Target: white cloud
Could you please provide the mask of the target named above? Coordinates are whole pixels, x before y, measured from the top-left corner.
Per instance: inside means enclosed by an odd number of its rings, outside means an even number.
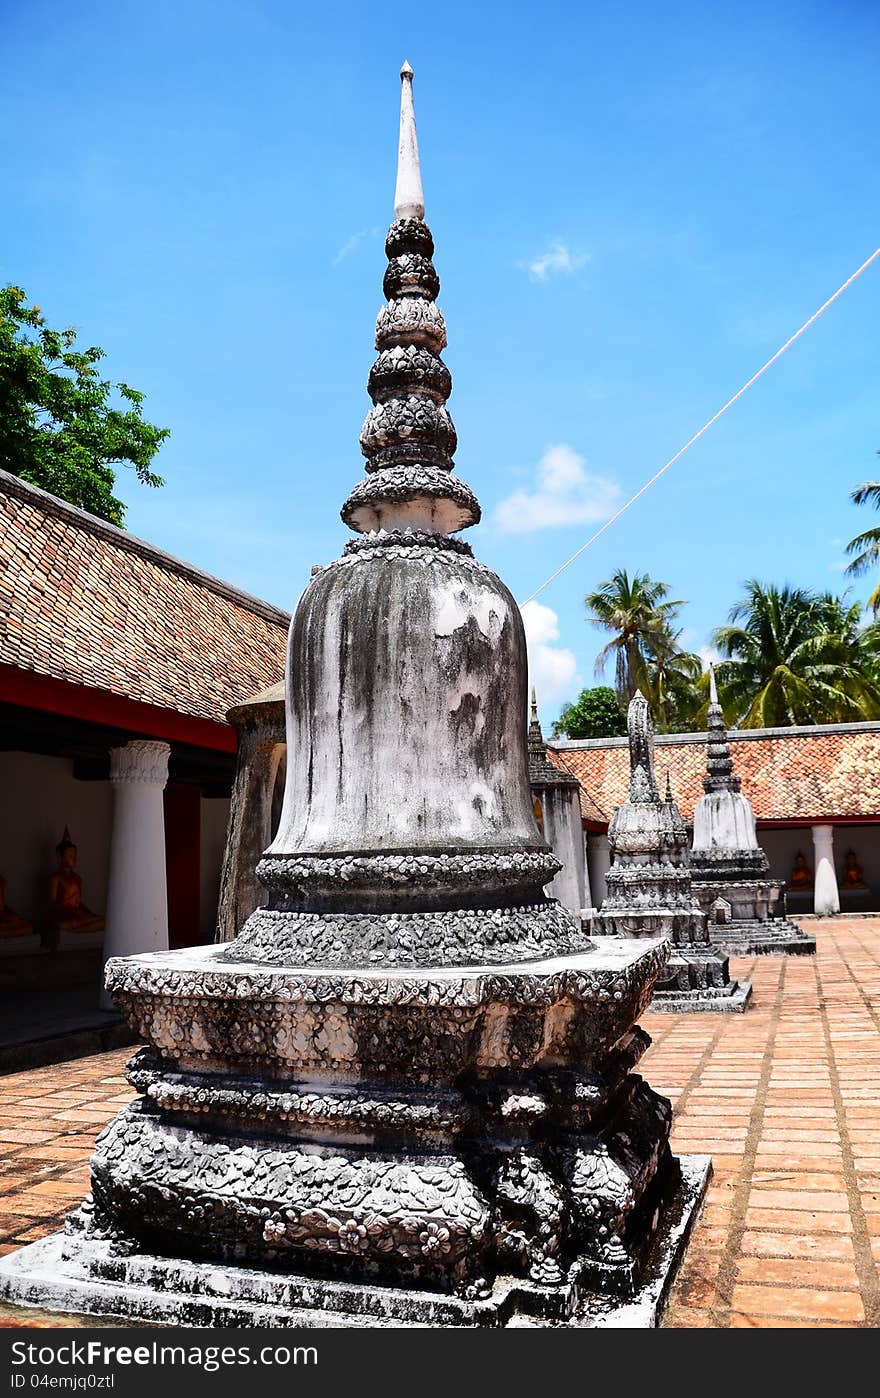
[[[553,239],[547,250],[530,261],[520,264],[528,269],[532,281],[545,282],[549,276],[557,274],[571,275],[585,266],[589,259],[589,255],[585,253],[574,253],[562,239]]]
[[[339,248],[333,260],[333,266],[337,265],[353,253],[364,240],[377,237],[379,232],[378,227],[361,229],[350,236]]]
[[[498,504],[494,516],[495,525],[502,533],[527,533],[543,528],[585,523],[607,518],[612,512],[619,498],[619,487],[611,478],[594,475],[585,470],[586,459],[565,443],[548,446],[539,462],[536,471],[536,490],[519,489]]]
[[[530,685],[535,687],[539,704],[543,707],[575,698],[580,685],[575,655],[571,650],[554,644],[559,638],[558,616],[552,609],[534,600],[526,603],[521,609],[527,642]]]

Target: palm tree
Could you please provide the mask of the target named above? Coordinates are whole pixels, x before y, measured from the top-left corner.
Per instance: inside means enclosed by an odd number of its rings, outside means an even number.
[[[601,649],[596,662],[596,676],[601,678],[608,658],[615,654],[615,686],[619,702],[624,709],[639,687],[649,688],[647,664],[668,635],[670,624],[682,602],[668,600],[669,584],[652,580],[648,574],[634,574],[631,579],[625,569],[619,569],[594,592],[586,596],[585,603],[593,624],[612,634],[612,639]]]
[[[646,694],[653,711],[658,732],[689,731],[696,726],[697,714],[705,702],[699,683],[703,669],[701,656],[684,651],[680,646],[681,632],[666,628],[651,640],[651,653],[645,665]]]
[[[799,588],[767,586],[750,579],[745,585],[745,596],[730,612],[730,624],[715,631],[714,641],[725,658],[715,666],[723,704],[729,721],[744,729],[880,718],[880,689],[868,634],[860,629],[861,607],[844,599]]]
[[[846,554],[856,555],[845,571],[852,576],[862,576],[880,563],[880,526],[876,526],[856,536],[846,547]],[[856,488],[852,493],[851,499],[858,505],[870,502],[875,509],[880,509],[880,482],[868,481]],[[869,596],[868,604],[875,613],[880,609],[880,583]]]

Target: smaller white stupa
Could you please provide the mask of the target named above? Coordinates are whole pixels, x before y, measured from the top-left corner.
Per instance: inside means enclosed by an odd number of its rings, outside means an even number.
[[[710,701],[708,713],[707,771],[703,780],[704,794],[694,808],[691,865],[693,891],[708,918],[712,943],[733,954],[762,953],[815,952],[815,940],[785,918],[784,881],[770,876],[768,858],[758,842],[755,817],[750,802],[742,792],[740,778],[734,771],[724,719],[718,698],[714,669],[710,666]]]

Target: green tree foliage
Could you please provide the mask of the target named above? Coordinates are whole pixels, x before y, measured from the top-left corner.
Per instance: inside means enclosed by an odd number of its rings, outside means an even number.
[[[600,584],[598,590],[585,596],[585,604],[593,624],[611,634],[612,638],[601,650],[596,661],[596,677],[602,676],[607,660],[613,655],[615,659],[615,689],[621,706],[629,703],[637,689],[646,685],[646,665],[655,645],[668,629],[682,602],[668,600],[669,585],[651,579],[648,574],[634,574],[631,579],[626,569],[618,569],[610,579]]]
[[[696,686],[703,668],[699,657],[682,650],[680,644],[681,632],[674,629],[673,623],[683,602],[669,599],[669,584],[651,579],[649,575],[636,573],[631,577],[625,569],[621,569],[584,599],[592,623],[612,635],[596,660],[596,675],[601,676],[609,658],[615,658],[615,688],[620,709],[624,709],[639,688],[652,705],[658,728],[662,731],[688,729],[703,698]]]
[[[97,367],[105,353],[98,347],[77,350],[75,330],[54,331],[46,324],[39,307],[28,305],[24,291],[9,285],[0,291],[0,468],[114,524],[123,525],[124,505],[113,493],[116,463],[132,466],[140,483],[161,487],[163,479],[149,468],[168,432],[144,420],[142,412],[144,395],[123,382],[113,383],[101,378]]]
[[[724,659],[715,666],[721,700],[729,723],[744,729],[874,719],[880,717],[880,687],[877,662],[880,644],[876,626],[861,629],[861,607],[835,596],[787,586],[779,587],[750,580],[745,585],[745,596],[732,608],[729,625],[719,628],[713,637]]]
[[[622,736],[626,733],[626,723],[614,690],[606,685],[583,690],[577,700],[564,706],[552,729],[553,737],[565,736],[569,738],[592,738]]]
[[[862,576],[880,565],[880,526],[874,526],[854,538],[847,546],[846,553],[855,556],[846,569],[847,573],[854,576]],[[856,488],[852,493],[851,499],[858,505],[869,503],[876,509],[880,509],[880,481],[868,481]],[[877,584],[868,600],[868,604],[876,614],[880,609],[880,583]]]
[[[662,732],[691,731],[697,726],[697,719],[706,697],[700,685],[703,668],[700,656],[683,650],[680,645],[681,632],[665,628],[654,638],[645,668],[645,695],[651,705],[657,729]]]

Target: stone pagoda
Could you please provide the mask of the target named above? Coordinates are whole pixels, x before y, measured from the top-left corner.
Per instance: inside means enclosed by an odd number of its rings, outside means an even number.
[[[536,693],[533,687],[531,698],[531,713],[528,734],[528,754],[529,778],[535,815],[545,839],[562,866],[546,890],[578,917],[590,909],[591,903],[580,803],[580,784],[574,775],[559,768],[549,759],[538,715]]]
[[[755,818],[749,800],[742,794],[740,779],[734,771],[722,710],[718,700],[714,669],[710,668],[710,699],[708,718],[707,770],[703,782],[704,793],[694,809],[691,865],[694,895],[708,918],[712,944],[732,954],[787,953],[815,953],[817,942],[785,917],[784,880],[769,877],[769,862],[757,839]]]
[[[139,1096],[101,1133],[91,1165],[91,1194],[63,1232],[0,1260],[0,1295],[18,1302],[189,1325],[643,1325],[654,1324],[708,1175],[708,1159],[670,1155],[670,1106],[633,1071],[650,1040],[636,1024],[670,955],[663,938],[589,940],[574,917],[543,891],[559,869],[534,820],[527,765],[525,636],[519,609],[507,588],[455,535],[480,517],[474,494],[452,472],[456,435],[446,407],[451,377],[440,356],[447,339],[422,198],[409,66],[403,67],[399,170],[369,393],[373,401],[361,438],[367,474],[342,507],[343,518],[359,536],[311,578],[292,620],[286,671],[287,780],[278,833],[258,868],[268,896],[230,943],[111,961],[106,980],[120,1009],[147,1044],[129,1067]]]
[[[661,799],[655,778],[653,726],[648,702],[638,690],[628,708],[628,727],[631,775],[629,799],[616,808],[607,834],[613,863],[606,874],[607,896],[591,924],[592,935],[634,938],[665,936],[670,939],[673,951],[667,966],[658,979],[651,1008],[655,1010],[744,1011],[752,991],[749,984],[730,981],[727,958],[711,945],[707,920],[694,895],[689,864],[687,827],[674,801],[667,773],[665,798]]]

